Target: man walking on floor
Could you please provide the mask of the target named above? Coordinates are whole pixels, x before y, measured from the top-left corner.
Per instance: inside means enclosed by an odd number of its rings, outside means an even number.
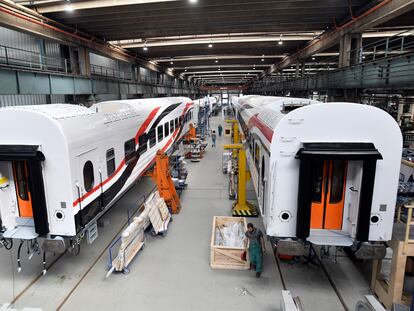
[[[223,136],[222,135],[223,127],[222,128],[221,124],[219,124],[218,129],[219,137]]]
[[[249,241],[249,255],[251,268],[254,268],[256,272],[256,277],[259,278],[263,269],[263,254],[265,251],[265,243],[262,231],[259,229],[254,227],[252,223],[247,223],[247,230],[245,234],[246,235],[245,244],[245,249],[247,249],[247,244]]]
[[[215,147],[216,143],[216,135],[215,131],[212,131],[211,137],[212,139],[212,147]]]

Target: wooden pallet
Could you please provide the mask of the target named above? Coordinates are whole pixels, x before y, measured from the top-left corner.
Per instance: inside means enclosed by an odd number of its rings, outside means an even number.
[[[218,216],[214,216],[212,228],[211,238],[210,255],[210,264],[212,268],[225,269],[235,269],[244,270],[249,269],[250,265],[249,260],[245,261],[241,259],[242,254],[244,251],[244,247],[233,247],[221,246],[215,245],[215,234],[217,229],[225,225],[232,224],[239,222],[243,223],[244,230],[247,231],[247,223],[245,218],[237,217]]]
[[[148,212],[148,216],[153,227],[154,234],[158,234],[167,231],[168,225],[171,220],[171,216],[169,212],[168,208],[163,198],[161,198],[158,191],[156,191],[149,197],[145,203],[145,208]]]
[[[403,292],[404,281],[406,269],[407,258],[414,256],[414,251],[413,234],[410,229],[414,224],[411,220],[413,206],[408,207],[409,211],[408,216],[408,222],[403,224],[399,221],[400,219],[401,211],[398,211],[398,222],[394,224],[393,237],[391,241],[386,244],[393,250],[393,255],[391,265],[391,271],[388,283],[381,276],[381,270],[382,260],[375,260],[373,263],[373,269],[371,283],[371,289],[377,296],[380,302],[386,306],[386,308],[391,308],[394,303],[410,305],[411,298],[409,294]]]
[[[144,247],[145,243],[144,228],[144,223],[145,221],[141,214],[141,216],[135,217],[130,225],[122,232],[121,237],[121,244],[117,255],[112,262],[112,267],[108,272],[106,276],[107,278],[114,270],[120,272],[128,272],[128,267],[131,262],[140,250]]]

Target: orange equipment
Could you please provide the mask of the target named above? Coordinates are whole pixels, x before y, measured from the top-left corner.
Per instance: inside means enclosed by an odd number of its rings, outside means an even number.
[[[185,135],[184,140],[191,142],[191,141],[196,139],[197,138],[196,135],[196,129],[192,123],[190,123],[189,128],[189,130],[187,134]]]
[[[164,200],[171,211],[171,213],[175,214],[179,213],[181,206],[180,200],[176,191],[175,186],[172,180],[170,172],[169,160],[167,155],[161,151],[158,151],[156,157],[155,165],[154,170],[147,173],[146,175],[152,177],[154,181],[157,185],[158,190],[161,196]]]

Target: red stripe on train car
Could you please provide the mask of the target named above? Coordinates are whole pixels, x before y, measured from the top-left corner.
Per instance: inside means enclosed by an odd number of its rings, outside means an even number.
[[[124,158],[114,173],[104,181],[96,186],[92,190],[85,194],[79,199],[73,202],[73,207],[74,207],[98,190],[106,184],[115,176],[118,174],[125,164],[125,158]],[[136,144],[137,142],[138,137],[143,134],[161,107],[156,107],[158,108],[153,109],[150,114],[144,122],[140,127],[135,137]]]
[[[257,117],[257,113],[256,115],[252,116],[249,121],[248,124],[250,128],[254,126],[258,128],[266,138],[269,142],[271,142],[273,134],[273,130],[261,120]]]

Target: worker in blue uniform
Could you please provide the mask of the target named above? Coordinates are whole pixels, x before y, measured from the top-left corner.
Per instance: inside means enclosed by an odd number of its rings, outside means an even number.
[[[212,131],[211,137],[212,141],[212,147],[215,147],[216,143],[216,135],[215,131]]]
[[[254,227],[252,223],[247,223],[247,230],[245,234],[246,237],[245,242],[245,248],[246,250],[249,241],[249,247],[248,247],[250,263],[250,269],[254,268],[256,272],[256,276],[258,279],[261,275],[263,268],[263,253],[265,253],[265,243],[262,231],[259,229]]]

